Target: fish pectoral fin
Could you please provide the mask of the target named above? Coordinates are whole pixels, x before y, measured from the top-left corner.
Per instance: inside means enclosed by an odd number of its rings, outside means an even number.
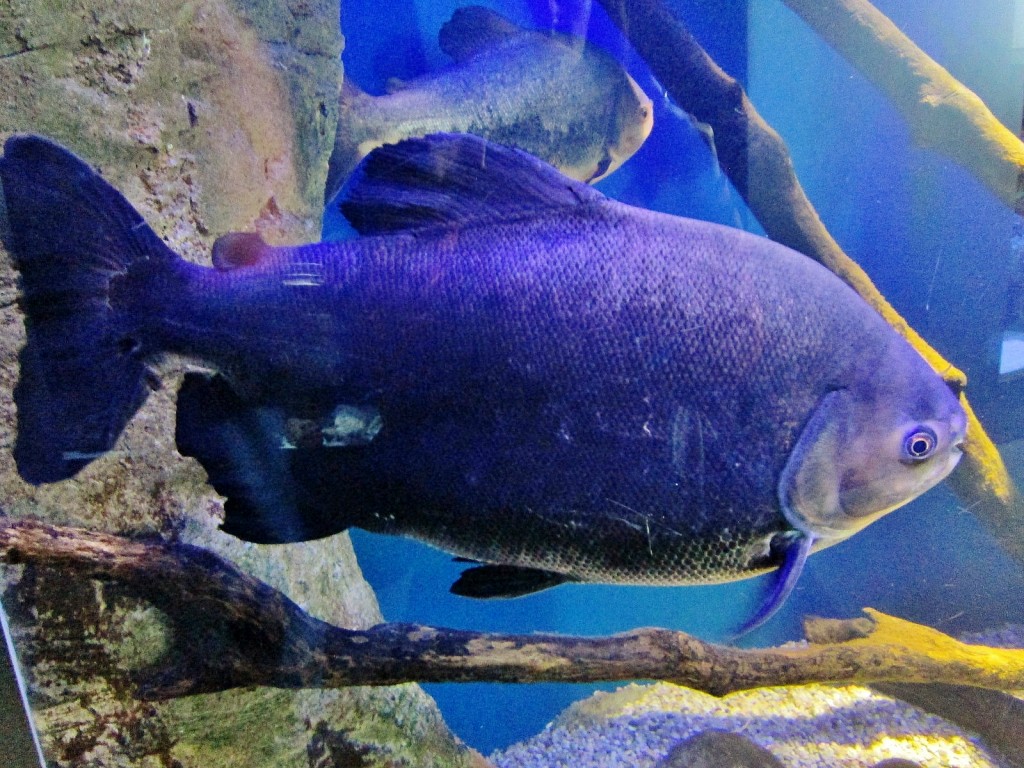
[[[774,580],[767,596],[757,613],[730,638],[734,640],[765,624],[782,606],[792,592],[801,574],[814,543],[814,537],[801,531],[789,530],[777,535],[772,542],[772,550],[781,550],[778,556],[782,559],[781,565],[774,573]]]
[[[455,10],[450,20],[443,25],[439,32],[438,40],[440,49],[457,63],[463,62],[483,51],[502,44],[515,37],[524,34],[524,30],[493,10],[479,6],[467,6]]]
[[[220,236],[214,243],[212,250],[212,259],[214,267],[220,271],[228,271],[244,267],[253,266],[263,261],[271,250],[271,246],[266,243],[260,234],[253,232],[232,232]]]
[[[520,597],[542,591],[574,579],[564,574],[534,568],[505,565],[481,565],[464,571],[451,587],[449,592],[462,596],[483,599]]]

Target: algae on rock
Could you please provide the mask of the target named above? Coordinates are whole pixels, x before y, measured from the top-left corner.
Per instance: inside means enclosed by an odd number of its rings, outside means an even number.
[[[0,7],[0,139],[17,132],[41,133],[61,142],[100,169],[174,249],[193,261],[206,261],[213,238],[227,231],[256,229],[272,242],[307,242],[318,237],[327,160],[334,141],[341,76],[340,8],[337,0],[201,0],[185,4],[162,0],[13,0]],[[434,704],[416,685],[378,691],[239,691],[161,704],[135,701],[128,695],[127,674],[159,654],[166,639],[160,613],[99,580],[75,583],[53,570],[19,565],[3,569],[4,605],[9,610],[48,760],[54,765],[461,765],[476,759],[446,730]],[[16,304],[17,276],[5,254],[0,259],[0,458],[0,506],[6,513],[122,533],[178,537],[216,551],[289,595],[313,613],[337,624],[363,628],[381,620],[374,596],[362,578],[346,534],[299,547],[260,547],[236,541],[216,530],[221,502],[207,486],[202,469],[175,452],[173,414],[181,367],[167,362],[160,373],[165,388],[152,394],[112,452],[66,482],[34,488],[19,480],[11,453],[17,424],[12,397],[25,330]]]

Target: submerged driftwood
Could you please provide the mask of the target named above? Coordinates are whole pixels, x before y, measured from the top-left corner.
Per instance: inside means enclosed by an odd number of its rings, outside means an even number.
[[[883,14],[866,0],[782,0],[821,37],[880,89],[904,117],[918,146],[942,153],[962,166],[1014,211],[1024,214],[1024,142],[1000,122],[979,97],[920,49]]]
[[[546,634],[518,635],[477,632],[394,623],[357,631],[336,627],[311,616],[281,593],[210,552],[190,545],[128,540],[123,537],[21,520],[0,525],[0,558],[8,563],[56,569],[68,579],[115,581],[162,613],[164,642],[149,644],[163,649],[126,674],[136,696],[153,700],[259,685],[286,688],[394,685],[406,681],[437,682],[583,682],[646,679],[665,680],[717,695],[749,688],[822,682],[944,682],[1002,690],[1024,687],[1024,651],[966,645],[937,631],[868,609],[868,617],[847,621],[812,619],[807,624],[808,646],[747,650],[708,643],[676,631],[646,628],[608,637],[590,638]]]
[[[942,684],[922,685],[899,683],[876,683],[871,686],[884,695],[903,700],[917,707],[963,727],[980,735],[987,746],[997,751],[1016,768],[1024,767],[1024,700],[1003,692],[960,686]]]
[[[718,158],[722,168],[771,238],[816,259],[844,280],[902,334],[946,381],[959,389],[966,385],[966,376],[921,338],[884,298],[861,267],[843,251],[825,227],[799,183],[786,144],[757,111],[738,82],[719,67],[684,26],[660,0],[599,0],[680,107],[713,129]],[[1001,456],[974,413],[964,393],[959,396],[969,420],[964,459],[948,481],[959,498],[994,531],[1009,554],[1024,564],[1024,519],[1017,494]],[[946,130],[954,131],[960,120]]]

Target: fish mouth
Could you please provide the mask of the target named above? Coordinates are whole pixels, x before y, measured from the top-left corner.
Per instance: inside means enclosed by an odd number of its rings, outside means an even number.
[[[604,153],[593,174],[587,179],[587,183],[594,183],[604,178],[616,170],[641,147],[650,135],[653,129],[654,113],[653,103],[640,86],[630,75],[626,74],[626,77],[637,103],[636,109],[642,114],[640,124],[624,132],[619,142],[607,148]]]
[[[591,184],[595,183],[608,175],[620,165],[625,160],[614,161],[614,156],[611,151],[606,150],[598,163],[593,174],[586,179],[586,183]]]

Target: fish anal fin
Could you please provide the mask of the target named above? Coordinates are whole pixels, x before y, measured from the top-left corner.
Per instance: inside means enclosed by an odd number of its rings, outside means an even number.
[[[756,614],[741,627],[733,636],[734,640],[762,626],[775,615],[791,594],[801,574],[814,543],[814,537],[801,531],[790,530],[777,535],[772,542],[773,553],[777,551],[776,557],[781,559],[781,564],[774,574],[774,580],[766,598]]]
[[[206,471],[211,485],[225,497],[223,531],[245,541],[264,544],[298,542],[321,538],[347,529],[348,521],[343,514],[343,505],[327,510],[306,498],[303,479],[296,477],[296,467],[309,462],[309,453],[294,449],[286,443],[287,415],[278,408],[252,404],[241,397],[224,376],[187,373],[179,390],[177,404],[176,442],[180,454],[196,458]]]
[[[502,44],[526,31],[493,10],[479,6],[466,6],[455,10],[450,20],[444,24],[439,32],[438,38],[440,49],[456,62],[462,62],[483,51]]]
[[[520,597],[548,589],[573,579],[566,575],[545,570],[507,565],[493,565],[487,564],[465,570],[450,588],[451,593],[462,596],[483,599]]]
[[[214,267],[221,271],[228,271],[244,267],[253,266],[263,261],[271,251],[271,246],[266,243],[260,234],[253,232],[232,232],[220,236],[214,243],[212,250],[212,259]]]
[[[413,138],[380,147],[371,152],[354,172],[341,196],[341,211],[360,234],[375,235],[438,228],[464,228],[474,223],[506,221],[551,210],[565,209],[606,201],[605,197],[587,185],[564,176],[551,166],[527,153],[466,134],[436,134],[421,138]]]

